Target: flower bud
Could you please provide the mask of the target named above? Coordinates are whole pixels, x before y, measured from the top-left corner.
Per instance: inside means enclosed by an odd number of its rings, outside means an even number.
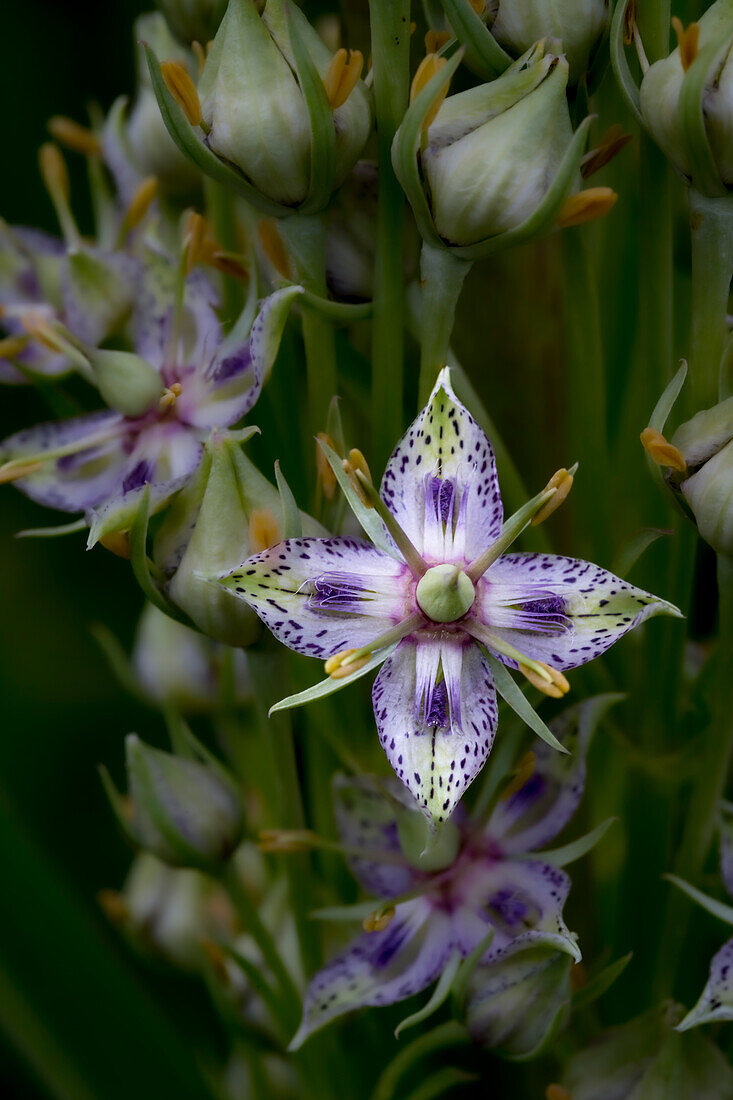
[[[87,353],[99,392],[108,406],[130,417],[142,416],[160,397],[163,389],[159,372],[142,358],[132,352],[90,349]]]
[[[169,865],[215,871],[226,862],[242,840],[244,829],[243,807],[238,791],[223,769],[208,761],[180,757],[146,746],[133,733],[126,738],[126,758],[129,788],[133,811],[129,829],[137,843]]]
[[[528,1058],[540,1049],[544,1041],[556,1031],[569,1011],[571,957],[548,946],[543,945],[516,952],[489,964],[476,966],[466,987],[465,1006],[466,1026],[473,1040],[503,1056],[515,1059]]]
[[[552,39],[559,43],[569,65],[571,83],[576,83],[588,72],[609,21],[609,0],[563,0],[559,3],[551,3],[546,0],[499,0],[498,5],[487,4],[489,15],[488,25],[497,41],[515,55],[521,54],[541,39]],[[491,22],[492,8],[495,12]]]
[[[729,398],[714,407],[700,412],[676,431],[670,442],[682,455],[686,464],[685,472],[668,471],[666,478],[672,488],[680,491],[693,515],[701,536],[718,553],[733,557],[733,398]]]
[[[172,705],[183,713],[200,713],[212,710],[221,699],[221,667],[227,657],[231,660],[234,695],[237,703],[246,703],[251,697],[251,686],[245,653],[239,650],[226,650],[201,634],[175,621],[151,604],[147,604],[138,623],[131,659],[133,671],[146,696],[157,706]]]
[[[306,103],[297,79],[283,0],[268,0],[261,18],[252,0],[230,0],[198,85],[209,148],[239,169],[264,196],[288,207],[300,206],[308,196],[311,182],[311,125]],[[345,101],[333,110],[336,161],[332,188],[342,182],[356,161],[369,135],[370,111],[366,88],[359,81]],[[296,6],[291,4],[289,14],[321,78],[326,77],[331,60],[331,53]]]
[[[717,43],[721,47],[711,61],[703,94],[702,124],[720,182],[719,194],[733,185],[733,7],[728,0],[717,0],[698,21],[697,54]],[[679,172],[700,191],[708,194],[709,186],[700,178],[686,141],[681,115],[680,94],[691,59],[689,48],[682,54],[682,45],[678,46],[668,57],[654,63],[645,74],[640,91],[640,104],[643,117],[654,139]]]
[[[204,46],[214,37],[226,10],[227,0],[156,0],[156,5],[163,14],[170,29],[179,40],[187,45],[195,40]]]
[[[546,195],[573,135],[566,98],[568,64],[564,58],[548,54],[530,59],[524,67],[514,66],[498,79],[446,98],[429,130],[421,164],[430,190],[433,219],[438,235],[449,245],[471,245],[520,226],[535,212]]]

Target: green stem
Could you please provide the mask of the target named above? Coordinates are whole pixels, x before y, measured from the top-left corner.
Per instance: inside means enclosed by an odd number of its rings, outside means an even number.
[[[601,488],[607,480],[609,472],[606,408],[606,387],[596,274],[587,227],[565,229],[562,234],[566,321],[569,341],[569,380],[568,413],[570,452],[569,461],[580,463],[581,471],[576,483],[579,500],[578,514],[584,515],[583,528],[576,533],[581,555],[587,555],[592,549],[587,540],[592,531],[596,545],[609,547],[607,497]]]
[[[372,413],[374,460],[376,468],[381,469],[403,428],[404,280],[403,246],[404,242],[404,195],[391,166],[391,144],[408,103],[410,72],[410,0],[370,0],[372,59],[379,159],[379,187],[374,285],[374,314],[372,336]]]
[[[692,257],[692,310],[690,356],[691,360],[691,374],[697,408],[708,408],[717,402],[719,393],[721,364],[727,336],[726,318],[733,265],[733,201],[729,198],[707,198],[690,189],[690,214]]]
[[[733,709],[730,704],[730,685],[733,674],[733,560],[718,555],[719,629],[710,723],[699,757],[695,780],[686,814],[682,840],[675,863],[675,873],[681,878],[692,883],[698,881],[711,844],[728,776],[733,748]],[[670,984],[683,954],[681,950],[688,924],[689,906],[682,895],[670,897],[660,953],[659,983],[662,987],[665,982]]]
[[[641,135],[639,188],[640,194],[639,229],[639,281],[641,352],[639,376],[643,390],[635,407],[653,408],[669,379],[673,364],[673,250],[672,227],[673,216],[672,173],[667,160],[649,136]]]
[[[424,242],[421,253],[421,294],[420,345],[421,349],[419,399],[420,408],[426,404],[440,371],[448,362],[450,340],[454,324],[456,306],[464,280],[471,266],[470,262],[459,259],[446,249],[435,247]]]
[[[237,220],[236,199],[233,191],[204,175],[206,209],[213,231],[214,238],[224,251],[235,253],[240,251]],[[242,284],[231,276],[222,274],[222,309],[225,326],[230,327],[240,314],[244,303],[244,296]]]

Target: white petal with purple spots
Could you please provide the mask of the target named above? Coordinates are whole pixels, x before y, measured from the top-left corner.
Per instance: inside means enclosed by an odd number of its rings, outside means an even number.
[[[333,782],[335,819],[341,843],[351,848],[362,849],[368,853],[383,852],[393,859],[401,856],[395,807],[384,795],[375,781],[368,777],[348,777],[337,775]],[[373,858],[360,858],[352,855],[349,860],[350,869],[367,892],[379,897],[395,897],[410,890],[415,882],[415,873],[409,865],[399,866],[392,862],[379,862]],[[387,785],[392,793],[399,798],[404,789],[392,780],[383,780],[382,785]],[[410,798],[404,791],[405,800]]]
[[[706,1023],[733,1020],[733,939],[731,939],[716,953],[711,962],[708,980],[698,1002],[682,1021],[678,1030],[685,1030]]]

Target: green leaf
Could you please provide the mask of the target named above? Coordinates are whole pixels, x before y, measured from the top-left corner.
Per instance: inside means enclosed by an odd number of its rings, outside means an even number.
[[[733,926],[733,907],[720,902],[697,889],[693,886],[673,874],[665,874],[663,877],[676,886],[708,912],[729,925]]]
[[[485,656],[489,664],[497,691],[507,703],[540,738],[552,748],[563,753],[569,752],[555,737],[533,708],[513,679],[505,666],[494,657],[489,651],[482,647]]]
[[[501,74],[512,64],[513,60],[498,43],[468,0],[443,0],[443,8],[453,31],[466,50],[466,62],[473,71],[484,80],[490,80]]]
[[[318,443],[326,457],[341,488],[354,514],[367,535],[376,546],[392,557],[400,558],[389,539],[383,522],[375,510],[364,504],[354,488],[348,476],[343,468],[341,459],[324,440],[319,439]]]
[[[573,1011],[585,1008],[597,1000],[611,987],[624,971],[632,958],[633,952],[629,952],[603,969],[586,983],[582,988],[573,993],[571,1002]]]
[[[282,710],[290,709],[329,695],[347,686],[370,672],[381,664],[394,652],[396,645],[391,645],[379,651],[362,667],[347,677],[335,679],[329,676],[324,680],[301,692],[282,699],[270,708],[269,715]]]
[[[394,1033],[395,1038],[399,1038],[401,1032],[422,1022],[436,1012],[443,1004],[450,994],[453,982],[462,960],[458,952],[454,951],[448,960],[443,970],[430,998],[423,1007],[405,1018],[397,1026]]]
[[[566,845],[549,850],[530,853],[527,858],[539,858],[557,867],[563,867],[585,855],[597,845],[610,827],[618,818],[612,817],[602,822],[587,834]]]

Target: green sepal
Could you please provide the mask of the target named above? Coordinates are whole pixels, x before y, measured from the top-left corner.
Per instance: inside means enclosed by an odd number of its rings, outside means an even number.
[[[379,651],[362,667],[350,675],[342,678],[335,679],[329,676],[324,680],[303,691],[282,699],[271,707],[269,711],[269,716],[279,711],[289,709],[303,705],[313,700],[325,697],[347,686],[367,674],[386,660],[396,650],[396,643]]]
[[[290,1023],[287,1010],[283,1011],[281,999],[271,985],[264,976],[262,966],[253,962],[240,952],[227,943],[221,943],[220,946],[225,955],[242,971],[253,990],[261,999],[267,1008],[275,1024],[282,1032],[284,1036],[288,1034]]]
[[[361,500],[344,470],[340,458],[326,442],[319,438],[318,443],[326,457],[341,488],[355,516],[367,535],[377,547],[392,557],[401,560],[394,547],[389,539],[383,522],[375,510],[366,506]]]
[[[709,77],[720,54],[730,49],[730,39],[722,43],[712,42],[700,51],[686,73],[681,83],[677,109],[680,132],[686,148],[686,158],[694,173],[694,187],[708,197],[728,196],[728,191],[721,179],[707,136],[704,113],[704,99],[709,86]]]
[[[302,518],[294,496],[281,470],[279,460],[274,465],[276,483],[280,496],[282,516],[282,525],[283,539],[298,538],[302,536]]]
[[[98,770],[107,797],[118,824],[126,839],[137,847],[137,840],[130,826],[130,821],[126,811],[125,801],[115,785],[106,766],[100,765]]]
[[[584,986],[573,993],[571,1002],[573,1012],[585,1008],[597,1000],[611,987],[624,971],[631,960],[634,952],[630,952],[604,968],[587,982]]]
[[[491,670],[496,689],[505,701],[532,730],[547,744],[552,748],[563,753],[569,752],[552,733],[536,712],[513,679],[505,666],[482,645],[482,650]]]
[[[198,137],[183,111],[166,86],[157,57],[149,45],[142,43],[149,68],[152,86],[167,130],[179,149],[207,175],[238,193],[262,213],[271,217],[281,217],[293,213],[292,209],[275,202],[265,196],[234,166],[220,158]]]
[[[624,40],[624,28],[626,11],[629,5],[634,0],[617,0],[614,10],[610,31],[609,42],[611,62],[617,83],[628,106],[643,130],[647,129],[641,110],[639,88],[631,72],[626,55]]]
[[[498,43],[468,0],[443,0],[443,7],[453,32],[464,47],[466,64],[478,76],[484,80],[490,80],[501,74],[513,63],[513,59]]]
[[[699,890],[674,874],[665,874],[664,877],[709,913],[729,925],[733,926],[733,907],[720,902]]]
[[[394,1033],[395,1039],[399,1038],[401,1032],[420,1023],[432,1015],[440,1008],[450,995],[454,980],[462,962],[460,954],[455,950],[449,958],[442,971],[439,979],[429,999],[420,1009],[404,1018],[396,1027]]]
[[[151,564],[147,555],[147,539],[149,516],[150,486],[146,485],[142,491],[136,515],[130,531],[131,563],[135,577],[146,598],[160,610],[170,617],[186,626],[195,629],[189,617],[168,600],[154,580],[151,571]]]
[[[614,817],[610,817],[583,836],[563,846],[553,849],[536,852],[528,853],[527,858],[540,859],[556,867],[562,868],[587,854],[598,844],[612,824],[618,819]]]
[[[304,214],[319,212],[327,206],[333,191],[336,168],[336,150],[333,112],[328,101],[324,84],[303,39],[298,19],[303,17],[299,11],[293,11],[289,5],[285,8],[286,24],[294,59],[297,78],[301,89],[310,121],[311,133],[311,157],[309,194],[299,208],[299,212]]]
[[[465,996],[469,980],[471,976],[483,957],[490,947],[495,935],[496,930],[492,927],[483,938],[462,961],[455,976],[452,987],[452,996],[455,1014],[459,1015],[464,1012]]]

